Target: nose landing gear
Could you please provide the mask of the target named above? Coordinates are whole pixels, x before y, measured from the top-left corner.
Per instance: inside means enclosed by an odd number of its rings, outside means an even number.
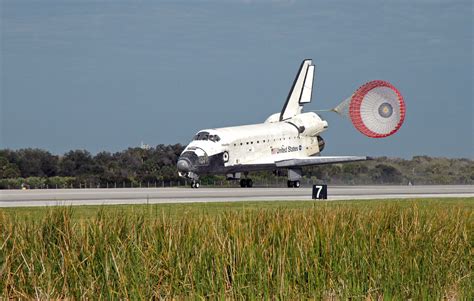
[[[191,179],[191,188],[198,188],[200,187],[199,176],[196,174],[192,172],[188,172],[186,176],[186,177]]]

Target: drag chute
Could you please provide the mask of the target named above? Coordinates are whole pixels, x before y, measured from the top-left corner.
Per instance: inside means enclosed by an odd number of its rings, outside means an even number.
[[[382,138],[392,135],[397,132],[403,123],[405,116],[406,109],[403,97],[399,91],[393,85],[386,81],[376,80],[365,84],[355,91],[353,95],[332,110],[342,115],[349,118],[352,122],[356,129],[366,136],[373,138]]]

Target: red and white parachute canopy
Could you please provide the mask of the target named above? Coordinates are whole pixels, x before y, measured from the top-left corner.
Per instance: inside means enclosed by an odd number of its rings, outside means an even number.
[[[403,123],[405,116],[406,109],[402,95],[393,85],[388,82],[379,80],[375,80],[365,84],[355,91],[353,95],[337,106],[333,111],[350,118],[355,128],[365,135],[372,138],[381,138],[389,136],[397,132]]]

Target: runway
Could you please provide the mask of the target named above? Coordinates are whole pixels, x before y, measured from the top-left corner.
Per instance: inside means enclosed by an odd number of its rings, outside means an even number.
[[[254,201],[311,200],[311,188],[202,188],[198,189],[184,188],[120,188],[116,189],[66,189],[32,190],[0,190],[0,207],[25,207],[63,205],[88,205],[166,203],[220,202],[245,201]],[[432,185],[428,186],[328,186],[328,200],[383,199],[397,199],[431,197],[474,197],[474,185]]]

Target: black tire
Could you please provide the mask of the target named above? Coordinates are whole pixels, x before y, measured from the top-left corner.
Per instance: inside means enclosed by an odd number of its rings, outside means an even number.
[[[240,186],[243,188],[247,186],[247,184],[246,179],[241,179],[240,182]]]
[[[300,181],[296,180],[298,181],[294,181],[294,186],[295,188],[299,188],[301,185],[300,186]]]
[[[246,183],[247,181],[246,185],[247,183],[247,187],[250,187],[248,188],[253,187],[253,183],[252,179],[247,179]]]
[[[200,183],[197,181],[192,181],[191,184],[191,188],[199,188],[200,187]]]

